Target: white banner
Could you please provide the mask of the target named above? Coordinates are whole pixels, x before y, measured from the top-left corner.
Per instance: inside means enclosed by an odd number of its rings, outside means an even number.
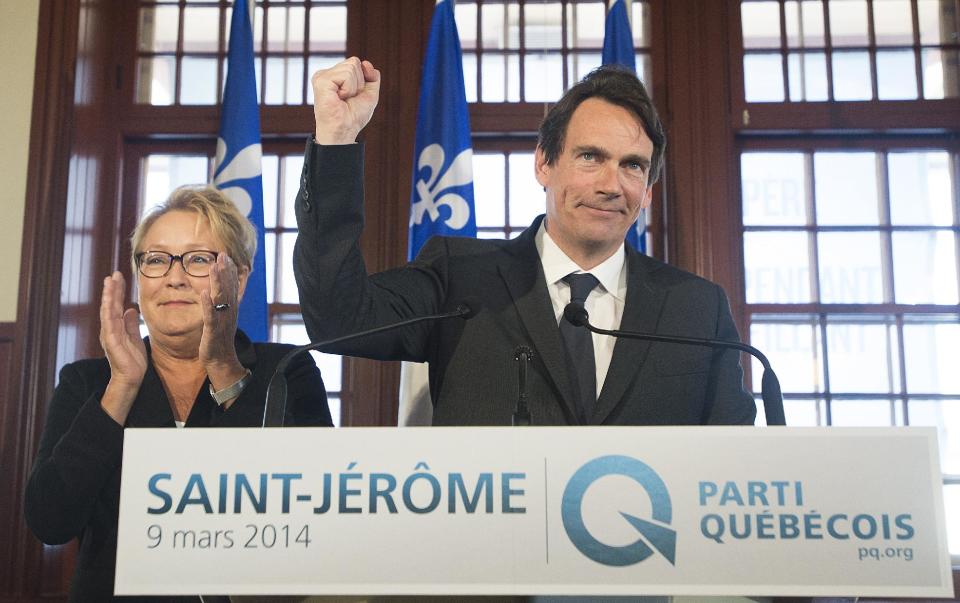
[[[935,429],[921,428],[575,427],[569,428],[135,429],[125,431],[116,594],[445,594],[772,595],[929,597],[953,596]]]

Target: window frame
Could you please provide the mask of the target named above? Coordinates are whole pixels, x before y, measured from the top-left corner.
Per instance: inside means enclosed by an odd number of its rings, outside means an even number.
[[[945,133],[956,132],[960,119],[960,98],[901,100],[877,100],[876,53],[871,53],[871,77],[874,100],[865,101],[811,101],[747,102],[744,93],[744,75],[742,58],[745,53],[739,0],[728,1],[730,73],[730,124],[735,131],[773,134],[785,132],[838,132],[854,130],[869,133],[909,130]],[[784,0],[777,0],[781,9],[781,46],[771,51],[783,54],[783,74],[787,73],[787,52],[784,17]],[[830,59],[832,48],[829,36],[825,36],[827,79],[828,90],[832,90],[832,63]],[[868,4],[869,49],[876,50],[871,18],[873,0],[865,0]],[[915,26],[917,15],[917,0],[910,0]],[[784,77],[785,98],[789,99],[789,84]],[[919,31],[915,31],[915,46],[919,48]],[[785,113],[790,115],[789,125],[784,122]],[[827,5],[828,0],[824,0],[824,13],[828,12]],[[915,59],[920,62],[922,57],[918,54]]]

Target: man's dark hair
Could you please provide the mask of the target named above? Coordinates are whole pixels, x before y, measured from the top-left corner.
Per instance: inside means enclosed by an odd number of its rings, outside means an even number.
[[[654,144],[648,181],[648,187],[657,181],[662,169],[666,138],[662,125],[651,99],[644,86],[632,71],[620,65],[605,65],[594,70],[567,91],[557,103],[550,109],[539,128],[538,145],[542,150],[548,164],[554,164],[562,151],[569,122],[577,107],[588,98],[598,98],[627,109],[641,121],[644,131]]]

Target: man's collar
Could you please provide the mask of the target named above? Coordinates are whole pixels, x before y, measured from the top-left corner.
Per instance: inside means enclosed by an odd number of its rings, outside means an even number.
[[[603,262],[586,272],[563,252],[546,231],[544,220],[540,225],[535,238],[536,248],[542,264],[547,284],[554,284],[570,273],[588,272],[597,278],[606,291],[623,302],[621,287],[621,276],[625,261],[625,246],[622,242],[617,251]]]

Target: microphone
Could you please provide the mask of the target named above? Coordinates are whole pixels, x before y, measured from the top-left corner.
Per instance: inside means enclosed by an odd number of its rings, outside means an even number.
[[[735,349],[752,355],[760,361],[764,369],[761,386],[761,393],[767,425],[785,425],[782,394],[779,381],[765,355],[756,348],[745,343],[699,338],[602,329],[589,324],[589,315],[583,303],[579,302],[570,302],[564,309],[563,318],[575,326],[587,328],[590,332],[611,336],[642,340],[719,348]]]
[[[456,318],[470,319],[480,311],[481,305],[476,298],[470,297],[463,299],[454,311],[412,318],[318,342],[314,342],[296,347],[281,358],[269,383],[265,403],[262,427],[283,427],[286,406],[287,390],[286,371],[292,359],[302,353],[331,345],[429,321]]]

